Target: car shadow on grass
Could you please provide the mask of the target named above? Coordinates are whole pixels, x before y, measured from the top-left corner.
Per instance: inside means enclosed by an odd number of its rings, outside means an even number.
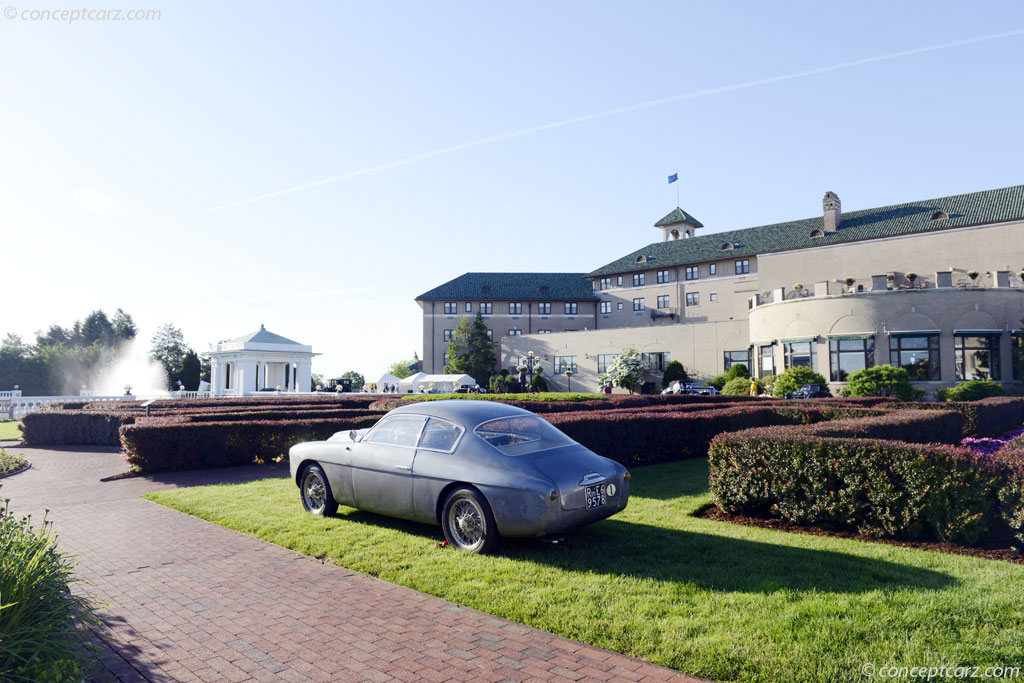
[[[548,544],[536,539],[502,539],[495,556],[519,562],[547,565],[561,570],[633,577],[676,583],[692,583],[704,589],[727,592],[770,593],[781,590],[851,593],[897,589],[940,590],[958,584],[956,579],[943,573],[903,564],[831,551],[781,545],[609,519],[565,535],[565,540],[557,544]],[[351,522],[396,530],[433,543],[444,539],[439,527],[397,519],[343,507],[337,517]]]
[[[780,590],[850,593],[900,589],[939,590],[958,584],[956,579],[943,573],[898,563],[837,552],[761,542],[610,519],[567,535],[563,543],[549,547],[534,540],[506,539],[498,550],[499,554],[512,559],[548,565],[569,571],[600,573],[679,583],[692,583],[704,589],[727,592],[770,593]]]

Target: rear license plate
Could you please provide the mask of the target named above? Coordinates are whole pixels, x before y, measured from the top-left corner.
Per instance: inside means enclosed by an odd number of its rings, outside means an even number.
[[[605,505],[607,501],[606,489],[606,485],[602,483],[588,486],[585,487],[586,501],[586,509],[591,510]]]

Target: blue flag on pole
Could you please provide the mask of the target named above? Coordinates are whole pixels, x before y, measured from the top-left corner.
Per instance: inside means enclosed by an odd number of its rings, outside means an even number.
[[[674,173],[676,174],[669,175],[668,178],[668,183],[670,184],[676,182],[678,179],[678,173]]]

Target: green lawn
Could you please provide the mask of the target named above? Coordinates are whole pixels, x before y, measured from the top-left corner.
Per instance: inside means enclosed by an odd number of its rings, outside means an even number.
[[[21,433],[18,427],[21,421],[16,420],[0,420],[0,441],[11,441],[16,440],[20,441],[22,437]]]
[[[435,547],[440,530],[344,508],[332,519],[315,518],[302,511],[296,487],[287,479],[271,479],[243,484],[191,488],[150,494],[147,498],[295,550],[493,614],[718,681],[819,681],[860,680],[863,664],[915,666],[938,663],[972,665],[1019,665],[1024,643],[1024,566],[857,541],[787,533],[694,518],[689,514],[708,501],[706,460],[635,469],[629,508],[614,518],[576,532],[563,545],[547,546],[535,541],[504,541],[497,555],[481,557]]]

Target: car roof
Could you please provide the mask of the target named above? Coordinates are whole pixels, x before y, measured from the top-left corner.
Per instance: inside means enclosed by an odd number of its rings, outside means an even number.
[[[446,419],[464,426],[473,426],[490,419],[518,415],[533,415],[530,411],[506,404],[489,400],[465,399],[451,399],[434,401],[413,401],[392,410],[389,414],[402,414],[407,413],[431,416]]]

